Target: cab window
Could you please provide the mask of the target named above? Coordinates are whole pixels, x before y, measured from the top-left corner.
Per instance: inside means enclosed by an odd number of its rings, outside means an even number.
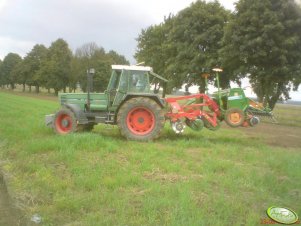
[[[130,72],[129,81],[129,90],[132,92],[149,92],[150,87],[149,82],[149,77],[147,72],[139,71],[132,71]]]

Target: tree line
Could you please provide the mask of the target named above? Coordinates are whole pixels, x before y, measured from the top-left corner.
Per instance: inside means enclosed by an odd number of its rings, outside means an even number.
[[[76,49],[73,54],[67,43],[64,39],[58,39],[51,44],[49,48],[47,48],[41,44],[36,44],[28,54],[23,58],[15,53],[9,53],[0,63],[0,85],[3,89],[6,86],[15,89],[16,84],[21,84],[24,92],[27,85],[31,91],[32,87],[35,87],[35,92],[39,93],[41,87],[48,89],[49,93],[52,88],[57,95],[60,90],[66,92],[66,88],[70,92],[74,91],[78,84],[85,92],[87,87],[86,70],[89,68],[95,68],[94,83],[94,91],[102,91],[106,88],[110,75],[110,66],[113,64],[129,64],[128,60],[123,56],[112,50],[108,52],[94,43],[87,43]]]
[[[278,99],[288,99],[290,89],[297,90],[301,80],[301,8],[292,0],[239,0],[236,4],[235,11],[231,12],[222,7],[218,1],[208,2],[198,0],[175,15],[169,15],[162,23],[154,25],[142,30],[137,40],[138,44],[135,56],[138,62],[144,61],[147,65],[152,65],[155,71],[169,79],[168,89],[179,88],[186,83],[190,86],[197,84],[200,88],[200,92],[205,92],[204,81],[200,75],[216,66],[222,67],[224,70],[221,76],[221,88],[228,88],[231,80],[240,84],[240,80],[245,77],[249,78],[252,87],[260,102],[273,108]]]

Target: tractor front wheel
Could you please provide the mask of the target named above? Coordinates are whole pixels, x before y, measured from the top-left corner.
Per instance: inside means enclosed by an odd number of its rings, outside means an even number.
[[[228,109],[225,113],[225,120],[227,124],[231,127],[238,127],[242,125],[244,123],[245,119],[244,113],[241,109],[237,108],[230,108],[232,109]]]
[[[117,124],[123,136],[130,140],[147,141],[153,140],[159,136],[164,126],[165,121],[163,109],[155,101],[149,98],[141,97],[136,97],[138,98],[133,98],[125,102],[121,107],[118,112],[117,119]]]
[[[73,112],[68,109],[61,109],[55,114],[53,122],[53,127],[55,132],[62,135],[71,133],[76,131],[76,128],[77,124],[76,119],[73,113]]]

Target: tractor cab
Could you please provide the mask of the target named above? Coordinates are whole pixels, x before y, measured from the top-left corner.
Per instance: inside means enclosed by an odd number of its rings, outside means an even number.
[[[152,84],[159,80],[160,81],[167,82],[167,80],[153,72],[151,67],[145,66],[139,66],[117,65],[112,65],[112,71],[111,78],[108,85],[106,92],[108,95],[109,105],[113,108],[118,107],[124,98],[129,95],[154,95],[157,91],[153,89]]]

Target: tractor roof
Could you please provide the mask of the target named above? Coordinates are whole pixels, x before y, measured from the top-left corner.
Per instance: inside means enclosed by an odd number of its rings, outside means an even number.
[[[148,66],[137,66],[133,65],[135,66],[123,65],[112,65],[112,69],[117,70],[127,70],[142,71],[148,71],[148,72],[152,71],[152,68]]]
[[[112,69],[115,70],[124,70],[141,71],[145,71],[150,72],[150,74],[159,79],[165,81],[163,82],[168,82],[168,80],[157,74],[153,72],[153,71],[152,67],[146,66],[139,66],[133,65],[135,66],[123,65],[112,65]]]

